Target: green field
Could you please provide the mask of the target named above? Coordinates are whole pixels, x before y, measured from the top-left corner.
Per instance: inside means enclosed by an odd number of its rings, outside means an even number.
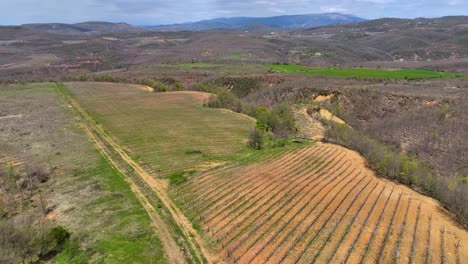
[[[116,138],[119,143],[130,151],[133,157],[163,176],[182,171],[203,169],[234,158],[245,151],[248,132],[254,121],[249,117],[221,109],[214,109],[203,107],[201,103],[211,95],[205,93],[193,92],[154,93],[143,90],[138,86],[119,84],[97,83],[69,83],[65,85],[85,109]]]
[[[82,250],[67,249],[56,257],[57,263],[82,263],[81,259],[93,263],[157,263],[166,262],[160,240],[150,226],[151,222],[145,210],[131,190],[128,184],[116,170],[112,168],[87,137],[81,127],[76,123],[72,114],[65,104],[55,84],[31,84],[29,85],[16,85],[0,86],[0,114],[3,118],[0,123],[1,136],[0,141],[0,165],[5,166],[5,162],[16,161],[22,163],[14,169],[19,172],[26,166],[57,167],[44,189],[46,204],[54,208],[52,220],[56,224],[61,225],[71,232],[71,238]],[[33,202],[22,212],[35,214],[36,210]]]
[[[438,72],[429,70],[417,69],[381,69],[359,68],[331,68],[311,67],[299,65],[278,65],[265,65],[272,71],[280,73],[292,73],[304,75],[337,77],[358,78],[394,79],[415,79],[438,78],[449,78],[464,77],[460,74],[447,72]]]

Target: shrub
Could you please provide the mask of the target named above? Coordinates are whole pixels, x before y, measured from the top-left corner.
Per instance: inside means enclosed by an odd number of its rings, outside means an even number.
[[[271,114],[265,107],[262,106],[257,108],[256,113],[255,115],[257,119],[256,124],[257,129],[261,131],[267,131],[268,126],[268,122],[270,118]]]
[[[70,237],[70,233],[64,228],[61,226],[56,226],[51,229],[47,235],[45,240],[44,242],[44,246],[43,255],[46,256],[54,255],[62,251],[68,241]]]
[[[250,131],[249,135],[249,139],[248,144],[252,149],[259,150],[262,148],[263,144],[263,137],[261,132],[257,127],[253,127]]]
[[[261,85],[261,81],[257,78],[235,77],[224,77],[211,81],[212,84],[223,87],[228,90],[235,95],[240,98],[242,98],[255,91],[260,89]]]
[[[286,138],[290,136],[290,134],[295,132],[295,123],[293,114],[290,106],[286,103],[281,103],[271,111],[271,116],[268,121],[268,125],[273,133],[277,136],[281,138]]]

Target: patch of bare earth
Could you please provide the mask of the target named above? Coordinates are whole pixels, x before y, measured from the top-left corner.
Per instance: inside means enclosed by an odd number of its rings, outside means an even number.
[[[314,140],[323,138],[324,128],[320,121],[316,119],[311,117],[307,112],[307,107],[302,107],[298,106],[293,108],[293,112],[295,121],[297,125],[298,130],[297,134],[299,138],[302,138],[310,140]]]

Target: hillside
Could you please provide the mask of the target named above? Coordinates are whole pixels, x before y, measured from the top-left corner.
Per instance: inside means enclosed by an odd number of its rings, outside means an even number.
[[[128,184],[109,162],[105,159],[88,138],[82,126],[76,122],[75,117],[65,103],[55,84],[46,83],[23,85],[0,85],[0,156],[0,179],[0,263],[33,263],[48,259],[58,254],[56,261],[69,263],[106,262],[164,262],[168,258],[159,236],[151,225],[155,223],[150,218]],[[55,248],[49,246],[43,237],[49,236],[61,226],[67,235],[58,241]],[[5,181],[6,177],[13,181]]]
[[[20,26],[29,29],[43,31],[51,33],[60,34],[94,34],[116,32],[125,33],[134,32],[141,32],[145,31],[145,29],[130,25],[126,23],[95,22],[84,22],[80,23],[73,24],[53,23],[48,23],[26,24]]]
[[[331,45],[328,49],[329,52],[335,52],[339,48],[334,48],[337,43],[345,43],[351,47],[365,47],[363,56],[368,60],[380,60],[401,62],[410,61],[431,61],[443,59],[450,59],[454,61],[468,55],[467,43],[468,43],[468,16],[460,16],[458,17],[447,17],[428,19],[424,18],[410,19],[406,19],[386,18],[366,21],[352,24],[335,26],[328,26],[296,31],[292,36],[304,38],[315,38],[326,37]]]
[[[463,249],[468,242],[468,234],[454,219],[454,215],[438,202],[405,186],[383,178],[369,169],[369,162],[355,152],[336,145],[311,141],[281,139],[294,137],[294,128],[289,136],[280,127],[288,125],[288,106],[277,102],[310,102],[307,98],[325,104],[352,98],[355,104],[374,110],[375,106],[352,97],[343,85],[375,85],[379,82],[345,79],[304,79],[302,83],[285,74],[273,75],[267,81],[279,80],[278,85],[261,87],[258,79],[226,77],[198,84],[190,88],[206,92],[190,91],[156,92],[149,86],[102,82],[75,82],[48,86],[50,94],[45,97],[28,94],[37,109],[41,104],[51,106],[47,98],[60,98],[60,107],[67,108],[69,126],[42,116],[59,117],[56,109],[52,115],[43,108],[39,111],[26,102],[10,99],[19,94],[8,88],[1,98],[8,102],[2,116],[8,136],[3,142],[9,154],[31,149],[31,161],[38,159],[35,153],[40,153],[45,161],[50,154],[71,161],[68,166],[84,166],[98,157],[80,155],[75,149],[99,150],[102,170],[72,171],[71,175],[83,178],[84,183],[95,187],[69,192],[84,185],[55,185],[50,209],[61,224],[73,231],[72,238],[80,241],[85,255],[113,260],[115,256],[129,261],[142,255],[173,263],[194,262],[223,263],[325,263],[346,262],[350,263],[385,262],[404,263],[461,262],[468,257]],[[99,203],[93,210],[110,210],[91,219],[105,223],[124,211],[126,218],[147,212],[134,221],[121,217],[122,224],[148,223],[144,234],[133,239],[115,238],[116,232],[110,231],[98,237],[105,241],[104,250],[94,251],[101,246],[79,236],[83,232],[80,228],[89,219],[89,214],[76,215],[84,205],[77,201],[73,203],[79,209],[71,210],[67,201],[76,199]],[[247,149],[254,120],[248,116],[217,107],[226,107],[245,113],[256,102],[266,106],[257,108],[257,123],[266,125],[265,146],[262,150]],[[301,126],[299,130],[315,129],[318,117],[303,108],[302,119],[314,119],[307,128],[302,121],[291,124]],[[182,69],[230,69],[225,66],[190,62]],[[325,96],[325,91],[311,87],[311,83],[317,87],[339,85],[343,91]],[[139,206],[134,215],[129,213],[130,205],[122,202],[114,205],[117,199],[132,199],[132,206]],[[108,190],[107,181],[118,182],[120,195]],[[15,154],[4,158],[20,164],[26,160]],[[447,195],[458,194],[465,186],[451,186]],[[396,82],[383,86],[391,94],[396,91]],[[157,231],[158,239],[152,244],[146,234]],[[61,175],[67,175],[67,164],[60,163]],[[315,139],[323,130],[304,134]],[[16,142],[15,137],[17,129],[25,132]],[[226,94],[231,92],[244,100],[238,101]],[[147,252],[149,244],[158,249],[151,254]],[[171,80],[161,80],[168,84],[169,89],[182,89],[169,84]],[[13,120],[26,117],[29,122],[19,123]],[[98,200],[81,198],[89,193]],[[102,226],[90,225],[88,233]],[[43,134],[28,134],[31,128]],[[130,225],[121,235],[134,230]],[[444,96],[444,89],[432,88]],[[349,112],[368,113],[355,108]],[[156,88],[160,85],[155,81],[149,84]],[[25,113],[14,109],[31,109]],[[376,101],[382,108],[389,105]],[[217,96],[208,94],[210,88]],[[81,144],[85,135],[89,140]],[[29,140],[31,136],[35,138],[32,145]],[[125,254],[125,247],[133,254]],[[377,111],[393,111],[387,108]],[[83,138],[74,141],[74,136]],[[222,85],[214,89],[213,84]],[[37,86],[24,91],[35,90]]]
[[[188,181],[175,187],[172,192],[174,198],[203,230],[205,235],[214,245],[215,250],[229,263],[410,263],[456,262],[468,258],[462,246],[468,242],[468,234],[450,219],[438,203],[403,186],[377,177],[366,167],[364,159],[354,152],[335,145],[317,143],[307,147],[285,149],[275,153],[267,152],[258,161],[223,167],[191,177]]]
[[[181,208],[170,213],[184,226],[189,220],[194,230],[183,228],[186,232],[197,232],[196,242],[206,257],[216,261],[241,263],[264,262],[272,263],[377,262],[415,263],[424,262],[455,262],[468,258],[463,248],[468,241],[468,235],[452,218],[451,214],[438,202],[405,186],[379,177],[368,168],[366,160],[355,152],[336,145],[312,142],[303,144],[293,143],[271,149],[244,152],[241,147],[243,143],[239,123],[245,117],[216,109],[202,110],[193,104],[207,99],[205,92],[187,92],[152,93],[148,87],[105,83],[68,83],[67,87],[76,101],[71,101],[73,107],[88,112],[82,115],[97,128],[92,137],[102,137],[110,146],[103,145],[103,152],[115,150],[136,172],[168,205]],[[113,104],[106,104],[107,100],[112,100]],[[245,127],[249,127],[248,118]]]
[[[329,13],[327,14],[288,15],[269,17],[243,17],[221,18],[178,24],[153,26],[149,26],[149,28],[157,30],[186,30],[197,31],[217,29],[243,29],[252,25],[262,25],[273,28],[280,29],[292,29],[316,27],[333,24],[352,23],[362,21],[365,19],[350,15],[335,13]]]

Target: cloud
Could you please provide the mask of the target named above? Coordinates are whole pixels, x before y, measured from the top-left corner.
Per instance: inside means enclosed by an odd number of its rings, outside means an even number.
[[[283,9],[277,8],[269,8],[270,11],[277,13],[286,13],[287,11]]]
[[[452,0],[447,3],[451,6],[454,6],[462,4],[462,1],[460,0]]]
[[[336,6],[321,6],[320,9],[321,12],[328,13],[348,13],[349,11],[349,9],[344,8]]]
[[[450,0],[446,1],[434,0],[288,0],[149,0],[16,0],[0,0],[0,24],[16,24],[40,22],[60,22],[71,23],[84,21],[97,20],[115,22],[127,22],[138,25],[150,25],[185,22],[224,16],[269,16],[281,14],[302,14],[332,12],[348,13],[367,18],[390,17],[436,17],[448,15],[466,15],[468,8],[468,0]]]
[[[358,2],[370,3],[377,4],[386,4],[391,3],[397,1],[395,0],[358,0]]]

